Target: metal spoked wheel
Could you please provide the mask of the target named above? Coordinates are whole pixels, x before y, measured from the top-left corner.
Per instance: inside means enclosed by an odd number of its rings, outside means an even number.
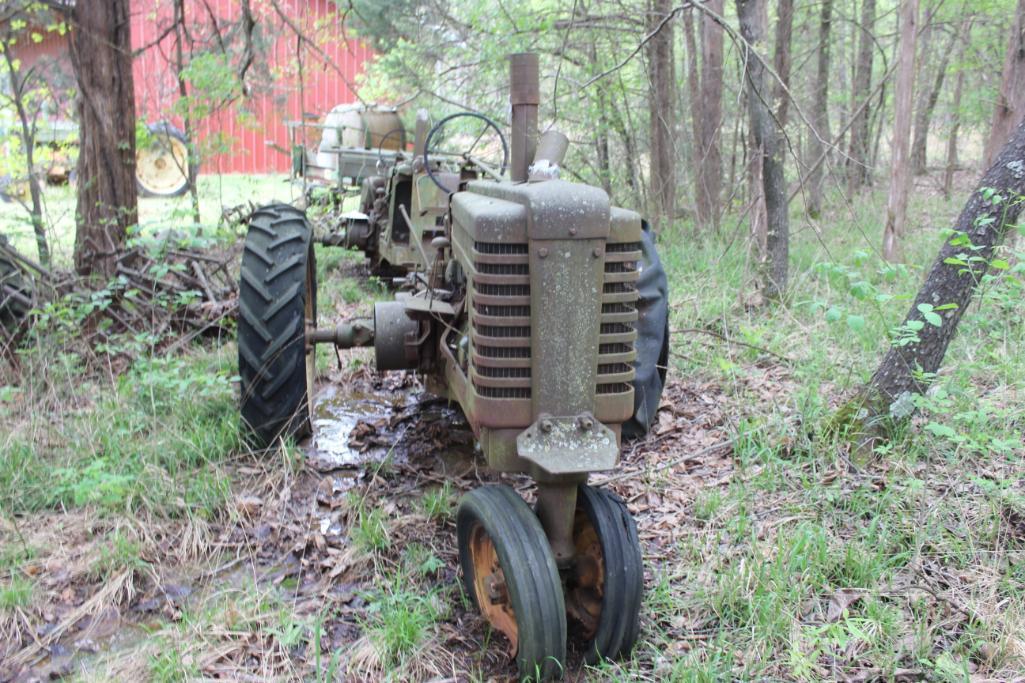
[[[311,227],[303,212],[289,205],[278,204],[260,208],[251,218],[243,252],[241,271],[238,338],[242,417],[258,445],[268,446],[281,436],[303,437],[311,432],[312,400],[315,375],[315,349],[306,343],[307,331],[316,328],[316,273]]]
[[[548,680],[561,674],[566,652],[566,617],[561,582],[552,552],[540,523],[526,503],[509,487],[502,485],[488,485],[466,494],[460,502],[457,518],[458,547],[465,588],[487,621],[508,639],[511,656],[515,656],[521,681]]]
[[[579,488],[577,509],[574,526],[575,565],[566,582],[565,602],[572,624],[584,641],[584,657],[588,663],[629,656],[639,634],[639,616],[643,591],[643,567],[640,546],[635,524],[623,501],[612,493],[584,485]]]
[[[187,141],[183,133],[171,125],[164,123],[149,125],[151,137],[150,144],[137,150],[136,155],[136,176],[138,188],[144,196],[161,197],[173,197],[180,196],[186,192],[189,186],[191,164],[196,163],[190,156]]]

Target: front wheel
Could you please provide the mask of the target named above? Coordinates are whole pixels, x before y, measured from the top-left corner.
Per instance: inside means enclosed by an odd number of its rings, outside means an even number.
[[[267,446],[280,437],[302,438],[311,432],[312,396],[315,373],[315,352],[306,343],[306,331],[316,327],[316,274],[311,227],[303,212],[289,205],[277,204],[259,208],[250,219],[241,265],[238,341],[242,418],[258,445]]]
[[[574,569],[567,578],[565,597],[566,606],[573,623],[584,642],[584,658],[589,663],[629,656],[639,635],[639,619],[643,590],[643,563],[635,523],[622,500],[610,492],[584,485],[579,488],[573,536],[575,551]]]
[[[458,548],[465,588],[487,621],[507,638],[510,644],[510,654],[515,656],[521,681],[540,681],[560,676],[566,657],[566,618],[562,588],[558,570],[544,530],[537,518],[525,502],[507,485],[488,485],[467,493],[460,502],[457,517]]]

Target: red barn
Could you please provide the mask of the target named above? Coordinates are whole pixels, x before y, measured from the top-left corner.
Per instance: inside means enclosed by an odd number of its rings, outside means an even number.
[[[230,149],[202,155],[200,172],[243,173],[287,172],[291,161],[286,151],[289,143],[285,120],[299,120],[305,112],[321,116],[337,104],[355,102],[355,84],[372,53],[366,45],[347,35],[334,0],[249,0],[257,27],[253,32],[254,60],[246,79],[252,91],[244,96],[237,94],[228,104],[217,99],[211,112],[201,104],[199,120],[194,122],[201,150]],[[144,122],[169,121],[182,128],[179,86],[176,74],[176,39],[173,30],[173,0],[134,0],[132,6],[132,35],[137,116]],[[184,0],[185,18],[194,44],[205,44],[208,56],[221,54],[210,45],[226,45],[234,66],[244,41],[239,31],[240,0]],[[47,70],[53,79],[72,84],[65,37],[51,31],[38,44],[26,40],[18,49],[18,56],[27,63],[50,59],[57,68]]]

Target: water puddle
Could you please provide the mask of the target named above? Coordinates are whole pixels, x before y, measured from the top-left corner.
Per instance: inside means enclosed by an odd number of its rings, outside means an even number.
[[[307,452],[308,465],[320,471],[329,471],[337,469],[356,468],[375,458],[369,450],[350,443],[354,432],[360,424],[388,423],[396,411],[407,403],[408,397],[406,393],[393,394],[373,393],[361,391],[348,391],[334,384],[322,386],[314,399],[313,434]]]
[[[337,479],[356,479],[365,465],[387,459],[393,463],[411,463],[422,466],[427,464],[445,474],[463,474],[471,468],[475,452],[473,436],[458,406],[424,392],[418,387],[386,388],[347,387],[339,384],[324,384],[315,398],[313,425],[314,434],[306,448],[307,465],[322,473],[333,473],[336,484],[345,489],[351,482]]]

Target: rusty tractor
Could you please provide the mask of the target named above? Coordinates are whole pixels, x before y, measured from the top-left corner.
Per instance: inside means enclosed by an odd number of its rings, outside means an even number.
[[[529,474],[537,484],[533,507],[508,486],[492,484],[471,491],[460,500],[456,518],[460,562],[466,590],[489,623],[507,638],[523,679],[556,678],[566,661],[568,631],[587,661],[628,656],[638,636],[643,570],[636,525],[622,500],[607,490],[587,485],[589,474],[615,468],[625,431],[646,429],[660,401],[668,346],[666,286],[650,234],[638,213],[613,206],[602,189],[557,178],[568,138],[551,130],[538,138],[539,71],[536,54],[510,56],[512,120],[511,145],[496,123],[477,113],[455,114],[428,128],[425,116],[419,116],[412,154],[395,149],[386,174],[363,177],[363,210],[349,216],[334,243],[364,249],[372,258],[409,269],[405,286],[392,301],[376,303],[372,320],[357,320],[324,330],[316,327],[316,288],[312,229],[303,212],[286,204],[265,207],[252,216],[242,261],[239,351],[243,418],[256,438],[267,444],[284,435],[302,437],[311,431],[314,345],[373,346],[377,369],[420,372],[427,389],[460,405],[492,471]],[[467,153],[436,153],[432,148],[440,130],[457,117],[476,119],[496,136],[502,160],[496,168]]]

